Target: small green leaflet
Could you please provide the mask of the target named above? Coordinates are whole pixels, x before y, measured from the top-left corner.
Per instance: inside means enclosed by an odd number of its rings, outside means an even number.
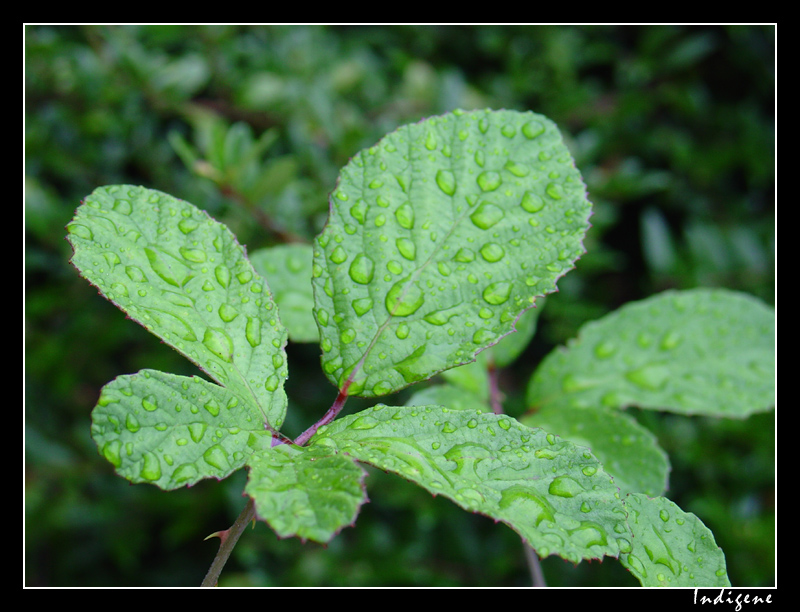
[[[250,472],[245,492],[253,498],[259,518],[266,521],[280,537],[294,536],[323,543],[330,541],[342,528],[353,524],[361,505],[367,501],[363,483],[366,473],[354,459],[344,454],[337,454],[321,446],[313,447],[299,447],[292,445],[280,445],[253,456],[249,462]]]
[[[530,112],[488,111],[458,111],[399,128],[372,147],[360,152],[342,169],[337,186],[331,196],[329,221],[314,245],[313,284],[323,357],[323,369],[331,381],[348,395],[378,396],[390,393],[449,368],[474,361],[476,354],[513,331],[516,319],[540,297],[555,290],[555,281],[571,269],[581,253],[591,207],[581,178],[555,124],[543,116]]]
[[[682,413],[743,418],[755,412],[769,410],[775,403],[775,323],[773,310],[752,296],[722,289],[697,289],[679,292],[670,291],[627,305],[599,320],[586,324],[566,348],[552,351],[537,369],[528,386],[527,403],[529,407],[556,410],[563,406],[583,408],[601,407],[620,408],[631,406]]]
[[[339,419],[320,429],[309,444],[342,452],[358,460],[397,474],[420,485],[433,494],[447,497],[466,510],[480,513],[507,524],[521,535],[543,557],[554,553],[577,564],[580,560],[619,555],[618,538],[630,542],[625,511],[613,481],[589,451],[541,430],[527,428],[510,417],[471,410],[452,410],[439,406],[416,406],[394,407],[379,404],[373,408]]]
[[[134,375],[120,376],[103,388],[100,399],[92,414],[92,435],[102,455],[114,465],[118,474],[135,483],[151,483],[165,490],[193,485],[204,477],[222,479],[244,466],[249,456],[255,452],[269,449],[272,437],[257,414],[226,389],[197,377],[189,378],[152,370],[143,370]]]
[[[105,387],[93,415],[93,434],[100,449],[122,475],[136,482],[147,481],[166,489],[192,483],[204,477],[223,477],[244,463],[247,455],[263,445],[264,429],[277,431],[284,421],[287,400],[282,386],[287,375],[285,348],[287,336],[265,280],[255,272],[235,238],[227,228],[187,202],[143,187],[112,186],[98,189],[85,199],[67,228],[74,252],[71,262],[105,296],[129,316],[198,365],[220,386],[197,379],[144,371],[133,377],[120,377]]]

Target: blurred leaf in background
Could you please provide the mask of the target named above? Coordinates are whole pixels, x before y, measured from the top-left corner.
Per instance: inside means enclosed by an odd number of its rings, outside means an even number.
[[[398,126],[460,107],[532,110],[554,119],[564,134],[596,204],[584,256],[548,300],[529,348],[500,376],[509,414],[520,414],[524,384],[544,354],[573,335],[581,323],[664,289],[716,285],[751,293],[775,304],[775,28],[771,26],[89,26],[33,26],[25,29],[25,281],[26,585],[33,586],[199,585],[217,548],[203,537],[230,525],[243,506],[244,474],[170,493],[122,482],[98,454],[89,436],[90,414],[102,386],[117,375],[153,368],[189,375],[198,371],[107,303],[70,267],[65,227],[82,198],[105,184],[142,184],[194,202],[231,228],[249,252],[285,243],[306,243],[323,228],[338,171],[352,156]],[[240,541],[222,579],[229,585],[527,585],[530,581],[518,538],[509,530],[400,480],[372,470],[369,477],[370,499],[356,523],[325,548],[277,538],[261,524]],[[734,586],[774,585],[774,412],[736,422],[629,411],[658,438],[673,465],[668,496],[685,510],[700,515],[725,551]],[[287,432],[297,434],[329,408],[336,392],[322,376],[317,345],[290,343]],[[636,581],[615,562],[577,566],[550,557],[542,562],[549,585],[636,585]]]

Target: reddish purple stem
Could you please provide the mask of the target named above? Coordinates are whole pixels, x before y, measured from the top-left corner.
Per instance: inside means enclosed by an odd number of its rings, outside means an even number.
[[[338,395],[334,403],[327,411],[320,420],[306,430],[295,440],[295,444],[299,446],[304,446],[308,441],[317,431],[321,427],[333,421],[342,409],[347,399],[347,389],[349,386],[349,380]]]

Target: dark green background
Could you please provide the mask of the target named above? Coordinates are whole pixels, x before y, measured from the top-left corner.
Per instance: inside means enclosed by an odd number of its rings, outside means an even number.
[[[189,200],[229,226],[250,250],[288,240],[308,240],[321,229],[339,169],[357,152],[400,125],[457,108],[503,108],[538,111],[558,122],[585,178],[595,209],[585,255],[546,304],[536,338],[521,359],[501,375],[509,414],[519,415],[524,384],[544,354],[573,335],[579,325],[623,304],[672,287],[721,286],[748,292],[775,304],[774,176],[775,30],[773,26],[687,27],[659,26],[375,26],[331,27],[135,26],[27,26],[25,33],[25,549],[27,586],[198,586],[217,549],[205,536],[230,525],[243,506],[244,473],[173,492],[126,484],[97,453],[89,434],[90,414],[103,383],[146,367],[194,375],[194,366],[123,316],[67,264],[71,253],[64,230],[80,200],[101,184],[137,183]],[[372,471],[367,483],[371,502],[363,507],[355,528],[345,530],[327,547],[278,538],[262,523],[245,533],[227,567],[221,585],[386,585],[513,586],[531,584],[518,537],[508,528],[467,512],[398,478]],[[631,411],[656,434],[673,462],[669,498],[708,524],[725,553],[733,586],[773,586],[775,559],[775,412],[735,421]],[[337,394],[320,372],[318,346],[289,346],[289,413],[285,431],[294,436],[322,415]],[[541,563],[552,586],[638,585],[614,559],[576,566],[551,557]],[[369,404],[353,399],[347,413]]]

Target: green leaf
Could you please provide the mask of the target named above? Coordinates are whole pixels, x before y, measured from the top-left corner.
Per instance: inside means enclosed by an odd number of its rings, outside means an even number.
[[[617,488],[591,453],[540,429],[531,429],[506,416],[467,410],[452,410],[439,406],[390,407],[380,404],[373,408],[337,420],[319,429],[309,444],[338,450],[366,463],[397,474],[422,486],[433,494],[447,497],[466,510],[481,513],[509,525],[534,547],[541,557],[556,554],[576,563],[582,558],[590,559],[618,555],[618,537],[630,538]]]
[[[489,368],[505,367],[512,363],[526,347],[535,332],[539,314],[544,298],[538,300],[535,308],[525,311],[515,323],[516,330],[503,338],[496,344],[479,353],[475,361],[456,368],[443,371],[440,375],[450,383],[481,396],[487,402],[490,393]],[[436,401],[427,403],[450,405],[446,403]]]
[[[730,587],[724,553],[716,544],[712,532],[693,514],[685,512],[671,501],[662,497],[651,499],[644,495],[627,495],[625,502],[629,515],[628,521],[633,534],[633,540],[629,543],[621,543],[620,562],[645,586],[700,587]]]
[[[490,354],[494,363],[498,367],[507,367],[516,360],[529,344],[536,331],[539,316],[542,311],[546,298],[538,298],[536,302],[535,308],[525,311],[515,323],[515,332],[506,336],[499,342],[484,352]]]
[[[743,418],[754,412],[769,410],[774,405],[775,389],[774,311],[754,297],[722,289],[698,289],[687,291],[670,291],[625,306],[607,316],[584,326],[566,348],[551,352],[536,371],[528,386],[527,401],[529,407],[557,409],[563,406],[620,408],[630,406],[683,413]]]
[[[135,483],[152,483],[165,490],[192,485],[204,478],[222,479],[241,467],[254,451],[269,449],[272,438],[271,433],[264,429],[260,412],[225,389],[197,377],[184,377],[151,370],[143,370],[134,375],[120,376],[103,388],[100,399],[92,414],[92,435],[102,455],[114,465],[118,474]]]
[[[436,405],[445,406],[453,410],[474,410],[489,411],[490,407],[487,395],[478,393],[474,390],[452,384],[446,383],[431,386],[416,392],[406,401],[406,406],[417,406]],[[474,364],[470,364],[453,371],[471,370]]]
[[[144,327],[187,357],[252,410],[260,411],[262,421],[277,430],[283,423],[287,402],[283,386],[287,373],[285,353],[286,332],[280,322],[267,283],[255,271],[231,231],[189,203],[157,191],[131,186],[110,186],[96,189],[77,210],[67,229],[74,253],[71,261],[86,279],[98,288],[102,294]]]
[[[622,494],[633,493],[644,493],[651,496],[661,495],[666,489],[670,467],[668,458],[652,433],[640,425],[630,416],[614,409],[601,407],[590,409],[561,406],[556,409],[546,409],[520,419],[523,424],[533,427],[540,427],[578,445],[588,447],[613,477]]]
[[[323,543],[330,541],[341,529],[354,523],[360,507],[367,499],[363,484],[366,473],[355,460],[342,454],[334,454],[323,447],[299,447],[292,445],[280,445],[253,456],[250,461],[250,473],[245,492],[254,499],[257,514],[270,525],[280,537],[296,536]]]
[[[257,250],[250,253],[249,258],[255,269],[267,279],[279,309],[281,320],[287,328],[290,340],[294,342],[319,342],[319,333],[312,312],[314,305],[311,283],[312,256],[312,246],[304,244],[286,244]]]
[[[478,353],[512,331],[516,319],[540,297],[555,290],[555,281],[571,269],[582,252],[590,211],[583,182],[554,123],[532,112],[488,111],[458,111],[399,128],[372,147],[357,154],[340,173],[339,182],[330,199],[330,218],[314,247],[313,284],[316,303],[315,314],[320,329],[324,372],[338,388],[350,395],[377,396],[390,393],[446,369],[472,361]]]

